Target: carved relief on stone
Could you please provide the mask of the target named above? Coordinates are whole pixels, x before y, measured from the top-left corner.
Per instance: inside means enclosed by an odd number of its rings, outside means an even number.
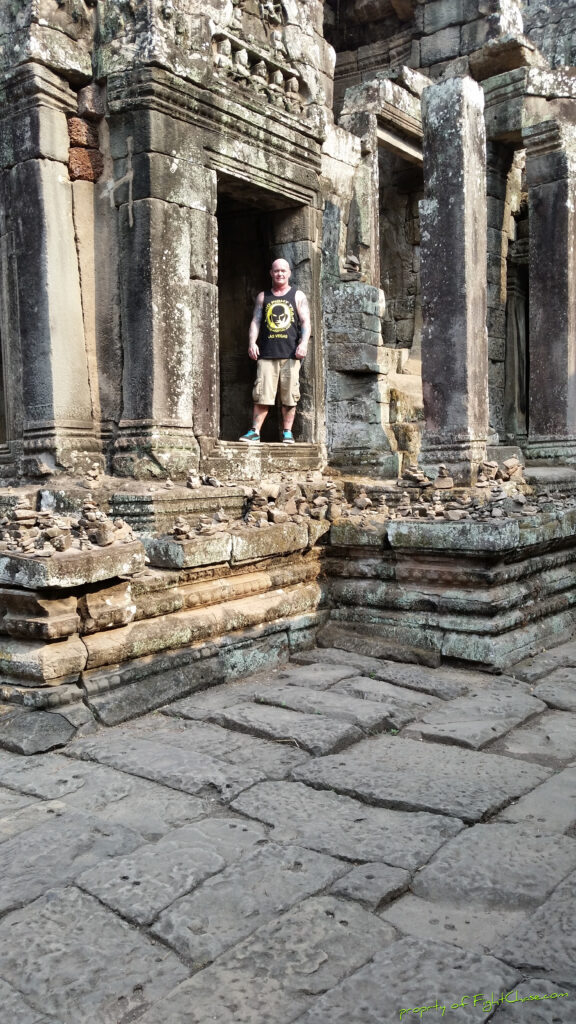
[[[246,89],[277,107],[299,115],[304,110],[303,83],[297,71],[280,60],[278,56],[260,50],[224,30],[216,28],[212,41],[213,51],[213,67],[217,76],[231,80],[238,86]]]
[[[274,24],[278,25],[283,23],[284,17],[281,3],[274,0],[260,0],[259,6],[262,20]]]

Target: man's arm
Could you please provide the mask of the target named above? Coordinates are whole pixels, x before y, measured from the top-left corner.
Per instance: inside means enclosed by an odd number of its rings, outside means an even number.
[[[306,356],[311,332],[311,319],[309,305],[306,295],[302,291],[297,291],[295,297],[296,305],[301,327],[300,341],[295,351],[295,358],[302,359]]]
[[[257,297],[249,330],[249,341],[248,354],[251,359],[257,360],[259,355],[259,348],[257,344],[263,313],[264,292],[260,292]]]

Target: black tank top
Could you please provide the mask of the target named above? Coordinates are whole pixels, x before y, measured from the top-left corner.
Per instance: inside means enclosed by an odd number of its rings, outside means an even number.
[[[283,296],[276,296],[270,291],[264,292],[263,312],[258,341],[261,359],[277,359],[294,358],[294,354],[299,342],[300,332],[300,322],[295,301],[296,289],[292,287]]]

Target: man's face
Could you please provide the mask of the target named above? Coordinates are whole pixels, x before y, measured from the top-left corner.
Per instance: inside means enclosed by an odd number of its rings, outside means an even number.
[[[287,287],[289,283],[291,275],[291,271],[288,263],[284,260],[276,260],[272,265],[270,273],[271,273],[273,288],[277,290],[281,290]]]

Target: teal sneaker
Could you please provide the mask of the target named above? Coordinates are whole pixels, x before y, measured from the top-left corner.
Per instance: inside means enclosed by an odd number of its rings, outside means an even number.
[[[250,428],[247,433],[239,438],[239,440],[244,442],[251,443],[256,443],[260,442],[260,434],[254,428]]]
[[[285,444],[293,444],[295,443],[292,431],[290,430],[283,430],[282,443]]]

